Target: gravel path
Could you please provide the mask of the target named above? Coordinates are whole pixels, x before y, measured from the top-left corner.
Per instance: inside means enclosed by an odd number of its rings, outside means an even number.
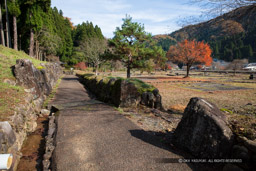
[[[56,140],[56,146],[53,157],[53,170],[64,171],[102,171],[113,171],[117,170],[124,171],[163,170],[167,171],[174,170],[192,170],[192,166],[184,163],[171,162],[174,158],[183,158],[172,151],[169,147],[162,143],[158,138],[143,130],[117,111],[113,107],[98,101],[91,98],[75,76],[65,76],[62,81],[59,87],[53,104],[61,110],[58,112],[57,123],[58,126]]]

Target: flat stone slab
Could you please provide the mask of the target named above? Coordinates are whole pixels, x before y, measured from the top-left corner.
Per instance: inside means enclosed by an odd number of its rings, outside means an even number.
[[[65,171],[74,170],[78,171],[79,170],[83,171],[88,170],[92,171],[109,170],[113,171],[117,170],[123,171],[164,170],[168,171],[173,170],[192,170],[192,166],[185,163],[166,162],[166,159],[172,161],[183,157],[174,153],[169,147],[164,144],[156,137],[143,130],[122,115],[111,106],[90,98],[87,92],[74,76],[69,75],[63,78],[56,95],[56,99],[53,101],[53,105],[60,109],[57,116],[57,124],[56,147],[53,156],[52,170]]]

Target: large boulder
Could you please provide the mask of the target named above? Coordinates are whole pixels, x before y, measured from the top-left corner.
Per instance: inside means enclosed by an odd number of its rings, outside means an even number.
[[[16,78],[17,83],[22,86],[27,90],[24,90],[34,95],[34,99],[36,99],[41,96],[42,93],[44,89],[44,84],[39,84],[43,81],[40,80],[44,80],[40,71],[34,67],[31,61],[27,59],[18,59],[14,68],[14,74]]]
[[[141,99],[140,103],[143,105],[147,106],[151,108],[160,109],[162,109],[161,96],[158,89],[155,89],[151,92],[143,92],[141,95]]]
[[[10,126],[9,122],[5,121],[6,122],[0,122],[0,152],[1,154],[4,153],[8,152],[8,149],[15,143],[16,139],[14,132],[12,129],[11,124]]]
[[[126,80],[122,80],[124,81],[121,81],[121,86],[120,103],[120,107],[135,107],[140,103],[141,99],[141,95],[138,90],[134,84]]]
[[[62,70],[59,64],[55,63],[53,63],[41,64],[41,68],[38,69],[34,67],[34,66],[30,60],[26,59],[17,59],[16,64],[13,69],[14,75],[15,75],[17,84],[24,87],[26,92],[33,94],[34,98],[33,97],[34,100],[42,96],[43,95],[49,95],[52,89],[52,88],[62,73]]]
[[[112,102],[115,106],[126,107],[136,107],[139,103],[141,99],[141,96],[134,84],[126,80],[121,79],[117,79],[114,84],[111,88],[111,96]]]
[[[122,79],[119,79],[115,81],[112,88],[111,95],[111,102],[117,107],[119,107],[120,103],[121,93],[121,85],[123,81]]]
[[[203,99],[199,98],[192,98],[189,103],[185,110],[184,114],[174,133],[174,144],[183,149],[184,150],[188,151],[193,155],[200,158],[224,158],[229,156],[232,147],[233,141],[233,134],[231,130],[228,126],[227,121],[225,116],[215,105],[210,103]]]

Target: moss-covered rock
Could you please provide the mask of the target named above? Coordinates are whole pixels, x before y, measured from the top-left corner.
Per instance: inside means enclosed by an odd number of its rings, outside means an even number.
[[[112,88],[111,95],[111,100],[114,105],[118,107],[120,105],[121,91],[121,86],[123,79],[117,79],[114,83]]]
[[[138,79],[132,78],[131,79],[127,79],[128,82],[133,83],[138,90],[139,93],[142,94],[145,92],[153,92],[154,89],[157,89],[155,87],[144,82]]]
[[[153,108],[162,109],[161,96],[158,90],[154,86],[147,84],[141,80],[132,78],[130,79],[126,79],[118,77],[108,77],[96,76],[92,74],[87,74],[83,75],[77,75],[81,78],[81,82],[93,93],[102,101],[111,103],[118,107],[118,106],[125,107],[135,107],[139,104],[145,105]]]

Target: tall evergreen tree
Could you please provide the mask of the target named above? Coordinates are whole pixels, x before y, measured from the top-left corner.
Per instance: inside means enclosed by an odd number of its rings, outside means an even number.
[[[43,13],[47,11],[50,7],[50,0],[21,0],[20,3],[22,14],[23,16],[23,20],[25,20],[25,26],[26,30],[29,29],[30,36],[29,47],[29,54],[30,56],[34,56],[35,35],[38,34],[38,33],[42,27],[43,24],[42,19]]]
[[[1,38],[1,42],[4,47],[5,45],[5,41],[3,27],[2,17],[2,13],[1,2],[0,5],[0,26]]]
[[[13,48],[16,50],[18,50],[18,40],[17,25],[17,18],[20,14],[21,12],[19,8],[19,6],[17,0],[12,0],[8,7],[9,9],[10,14],[13,16],[13,44],[14,44]]]
[[[7,47],[11,47],[11,41],[9,27],[9,20],[8,11],[7,0],[5,0],[5,4],[6,18],[6,43]]]

